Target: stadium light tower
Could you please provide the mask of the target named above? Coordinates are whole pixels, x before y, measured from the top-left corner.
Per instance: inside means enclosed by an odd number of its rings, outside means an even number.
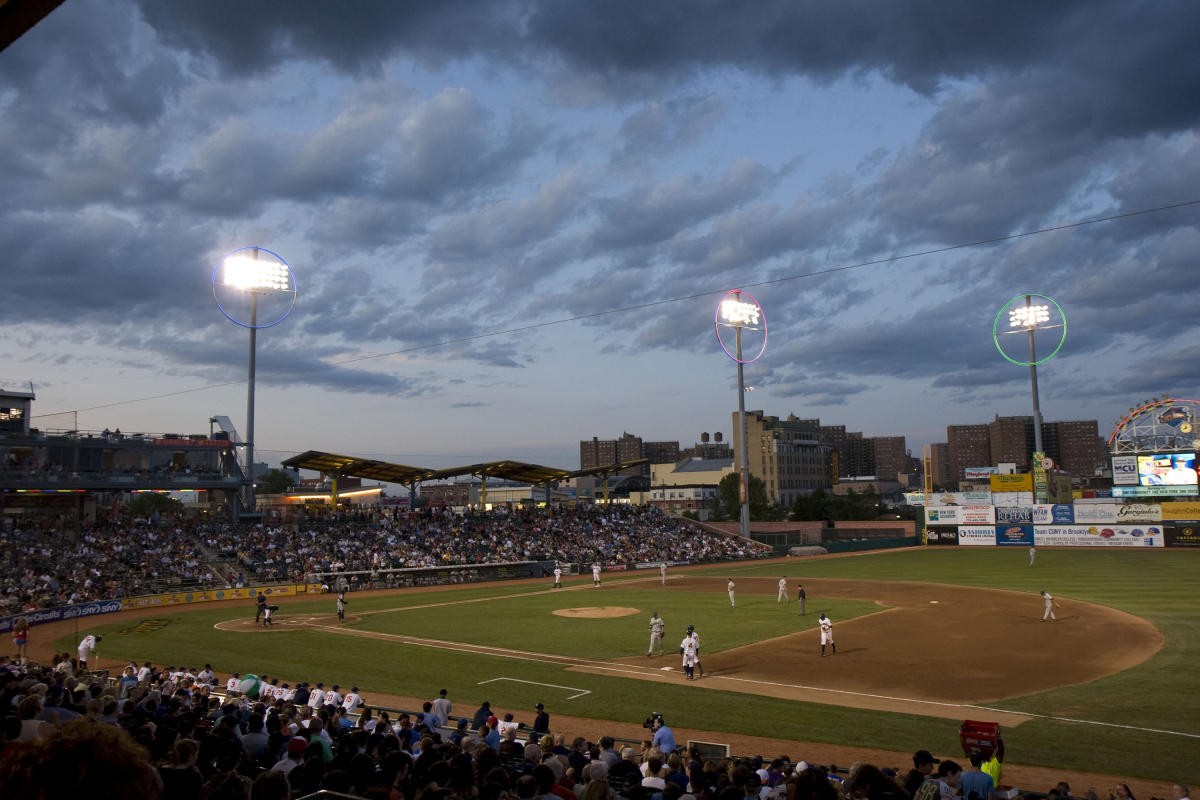
[[[1066,330],[1066,319],[1061,307],[1052,299],[1044,295],[1026,294],[1012,299],[998,313],[993,326],[993,339],[1000,353],[1012,363],[1029,367],[1031,380],[1035,442],[1035,452],[1044,454],[1042,425],[1037,378],[1037,366],[1055,356],[1065,340]],[[1009,356],[1000,345],[998,337],[1000,317],[1008,310],[1009,330],[1002,332],[1006,334],[1026,334],[1028,338],[1028,361],[1021,361]],[[1062,329],[1062,336],[1053,351],[1047,356],[1039,360],[1036,355],[1034,333],[1049,329]],[[1059,322],[1052,325],[1051,305],[1057,311]],[[1034,297],[1046,303],[1034,305]]]
[[[294,273],[280,256],[264,248],[251,246],[237,249],[226,256],[213,271],[212,280],[214,299],[223,315],[236,324],[246,327],[249,331],[246,449],[247,475],[249,479],[244,507],[252,514],[256,509],[254,478],[254,444],[256,357],[256,335],[258,330],[276,325],[290,313],[296,302],[297,288]],[[271,321],[264,323],[258,321],[259,296],[282,296],[285,300],[289,294],[290,299],[282,313]],[[250,299],[248,320],[244,321],[232,315],[221,301],[219,287]]]
[[[738,427],[740,439],[740,484],[739,493],[741,502],[740,527],[741,535],[748,540],[750,519],[749,493],[748,448],[745,415],[745,396],[747,389],[744,380],[744,365],[758,360],[764,354],[767,338],[767,329],[765,316],[757,300],[750,295],[736,289],[726,293],[717,307],[714,324],[718,340],[726,354],[737,363],[738,399]],[[752,359],[743,358],[743,329],[763,332],[762,344],[759,351]],[[733,327],[735,332],[735,353],[730,353],[721,336],[721,327]]]

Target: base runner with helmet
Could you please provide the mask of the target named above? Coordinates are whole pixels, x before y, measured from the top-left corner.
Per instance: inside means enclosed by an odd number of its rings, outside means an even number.
[[[697,640],[693,638],[693,633],[689,625],[689,631],[682,641],[680,647],[680,652],[682,656],[682,665],[688,680],[693,680],[695,668],[698,663],[698,651]]]
[[[832,653],[836,654],[836,645],[834,641],[832,629],[833,628],[832,621],[822,611],[819,615],[821,654],[824,658],[827,643],[832,646]]]

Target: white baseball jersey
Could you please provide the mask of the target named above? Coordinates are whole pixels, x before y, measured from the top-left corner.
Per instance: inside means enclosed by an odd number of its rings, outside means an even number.
[[[554,572],[555,582],[560,582],[561,576],[562,576],[562,572],[561,568],[555,568]]]
[[[332,690],[326,693],[325,702],[326,705],[332,705],[335,707],[340,706],[343,701],[343,696],[338,692]]]
[[[316,709],[321,707],[324,703],[325,691],[319,688],[315,688],[311,690],[308,705],[311,708]]]
[[[832,621],[827,617],[820,619],[821,644],[831,643],[833,642],[832,629]]]
[[[698,655],[697,650],[697,641],[691,635],[684,638],[681,644],[682,652],[682,666],[694,666],[697,660]]]
[[[661,635],[664,630],[664,620],[656,616],[653,616],[650,621],[650,632]]]
[[[342,707],[349,713],[353,713],[363,702],[363,698],[355,692],[348,692],[343,700]]]
[[[96,637],[89,634],[80,642],[77,649],[80,659],[86,660],[87,654],[95,651]]]
[[[594,564],[591,569],[595,579],[598,579],[600,574],[601,570],[600,566],[598,564]]]
[[[226,692],[233,692],[237,691],[240,683],[240,677],[232,676],[226,681]]]

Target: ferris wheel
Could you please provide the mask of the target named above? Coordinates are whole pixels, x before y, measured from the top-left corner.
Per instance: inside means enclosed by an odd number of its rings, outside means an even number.
[[[1200,450],[1200,431],[1197,427],[1197,419],[1200,414],[1200,401],[1165,397],[1147,402],[1139,407],[1130,409],[1130,413],[1119,422],[1108,439],[1108,447],[1111,455]]]

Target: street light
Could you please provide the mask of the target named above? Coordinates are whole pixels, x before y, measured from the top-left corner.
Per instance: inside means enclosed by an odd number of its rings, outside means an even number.
[[[748,448],[745,415],[745,395],[747,391],[744,381],[744,365],[758,360],[764,353],[767,340],[767,326],[762,308],[753,296],[736,289],[726,293],[718,305],[714,319],[714,326],[719,343],[726,354],[737,363],[738,395],[738,423],[740,435],[740,463],[741,536],[748,539],[750,518],[748,472]],[[762,344],[757,354],[751,359],[744,359],[742,335],[743,329],[763,332]],[[721,327],[733,327],[735,332],[735,353],[730,353],[721,336]]]
[[[246,495],[245,508],[252,514],[256,509],[254,478],[254,447],[256,334],[259,329],[271,327],[283,321],[294,307],[297,295],[295,276],[290,267],[278,254],[264,248],[250,246],[231,251],[214,269],[212,276],[212,287],[214,300],[224,316],[233,322],[249,330],[246,454],[247,475],[249,480]],[[259,296],[290,296],[290,300],[280,315],[265,324],[258,321]],[[250,298],[248,321],[243,321],[229,311],[221,300],[219,287],[226,287],[227,291]]]
[[[1050,297],[1037,294],[1026,294],[1012,299],[997,314],[993,327],[993,339],[1001,355],[1012,363],[1030,368],[1034,425],[1035,449],[1034,461],[1043,461],[1045,457],[1037,377],[1037,365],[1049,360],[1057,353],[1065,341],[1066,329],[1066,319],[1061,307]],[[1008,355],[1000,345],[999,334],[1027,334],[1029,354],[1027,362],[1015,359]],[[1057,345],[1049,355],[1039,360],[1036,356],[1034,332],[1060,328],[1062,335]],[[1007,309],[1010,330],[1002,332],[998,330],[1001,316]],[[1047,325],[1051,320],[1051,305],[1056,309],[1060,323]],[[1035,464],[1031,463],[1031,470],[1046,469],[1043,464]],[[1033,298],[1046,301],[1034,306]],[[1038,502],[1044,502],[1045,498],[1034,498]]]

